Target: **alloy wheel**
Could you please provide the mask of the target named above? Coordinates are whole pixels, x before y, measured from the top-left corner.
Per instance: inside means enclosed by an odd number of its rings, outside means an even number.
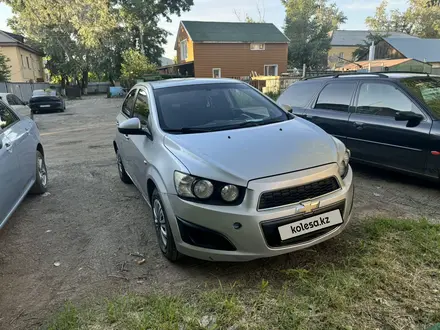
[[[162,250],[166,250],[167,247],[168,235],[166,223],[165,216],[160,200],[156,199],[155,199],[153,203],[153,215],[156,231],[160,239],[159,238],[159,243],[161,246]]]

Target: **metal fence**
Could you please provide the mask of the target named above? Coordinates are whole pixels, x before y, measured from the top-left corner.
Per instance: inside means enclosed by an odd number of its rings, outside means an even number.
[[[32,96],[32,92],[35,90],[44,89],[49,88],[49,83],[26,83],[18,82],[20,83],[14,82],[0,82],[0,93],[12,93],[16,95],[23,101],[29,101]]]

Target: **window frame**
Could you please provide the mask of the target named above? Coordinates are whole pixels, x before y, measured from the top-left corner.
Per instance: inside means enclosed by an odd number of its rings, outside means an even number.
[[[298,106],[290,104],[284,103],[280,105],[288,105],[294,108],[303,109],[308,110],[313,109],[314,103],[317,99],[317,97],[321,92],[322,91],[324,86],[325,86],[325,82],[319,81],[320,80],[312,81],[313,80],[306,81],[308,80],[304,81],[298,80],[300,81],[295,82],[288,87],[280,96],[277,101],[277,105],[281,102],[280,99],[285,93],[289,93],[289,89],[291,89],[295,84],[302,85],[306,85],[308,84],[313,85],[317,85],[317,87],[308,100],[305,104],[304,106]]]
[[[4,106],[6,110],[7,111],[13,115],[11,116],[15,119],[12,123],[5,127],[0,127],[0,134],[1,134],[13,126],[20,121],[20,117],[14,112],[12,108],[11,108],[6,104],[4,102],[0,101],[0,107]],[[0,110],[1,112],[1,108]]]
[[[132,118],[135,118],[134,113],[135,115],[135,106],[141,90],[144,91],[147,98],[147,102],[149,109],[149,113],[147,119],[147,123],[146,125],[142,125],[142,121],[141,124],[142,127],[146,126],[148,130],[149,129],[150,129],[151,108],[151,98],[149,94],[147,89],[144,87],[141,87],[137,88],[134,105],[132,113]],[[141,121],[140,118],[139,117],[135,117],[137,118]]]
[[[319,91],[315,96],[313,100],[310,105],[309,110],[335,111],[342,113],[354,113],[353,108],[355,108],[355,105],[357,101],[357,97],[359,90],[359,82],[357,81],[351,81],[348,80],[344,81],[330,81],[323,84]],[[326,87],[331,84],[349,84],[350,82],[355,84],[355,86],[348,104],[348,108],[347,112],[345,112],[337,110],[320,108],[316,108],[316,105],[318,101],[319,97]]]
[[[180,41],[180,58],[182,61],[186,61],[188,57],[188,40],[186,39],[184,39]],[[182,55],[184,55],[183,52],[184,48],[186,52],[185,56]],[[183,48],[183,43],[186,46],[184,47]]]
[[[264,67],[264,75],[267,76],[269,75],[266,75],[266,67],[269,67],[274,66],[276,68],[274,76],[278,76],[279,74],[279,68],[278,64],[265,64]]]
[[[262,51],[266,50],[265,47],[266,44],[264,43],[250,43],[250,50],[253,51]],[[258,47],[256,48],[251,47],[254,45],[263,45],[263,48]]]
[[[134,108],[131,109],[131,113],[129,114],[127,114],[124,110],[124,105],[130,94],[130,93],[134,91],[135,92],[134,97],[134,101],[135,103],[137,96],[137,95],[139,88],[137,87],[133,87],[129,92],[125,98],[122,105],[121,109],[121,113],[127,117],[128,118],[132,118],[133,114]],[[133,104],[134,107],[134,102]]]
[[[221,68],[212,68],[212,78],[214,78],[218,79],[222,78]],[[216,78],[214,73],[216,69],[217,71],[218,69],[219,73],[218,78]]]
[[[369,116],[385,118],[395,118],[390,116],[384,116],[376,115],[361,113],[357,112],[358,102],[361,89],[362,85],[370,83],[371,84],[381,84],[390,86],[396,89],[401,92],[404,96],[408,98],[413,105],[419,112],[419,114],[423,115],[424,119],[421,121],[429,121],[429,116],[425,112],[414,99],[411,95],[398,84],[388,81],[380,81],[375,79],[373,80],[363,80],[358,83],[357,90],[355,97],[353,100],[352,111],[353,114],[361,115],[365,116]]]

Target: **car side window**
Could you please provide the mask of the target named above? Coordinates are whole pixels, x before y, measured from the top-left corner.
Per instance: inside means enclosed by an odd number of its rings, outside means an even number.
[[[335,111],[348,112],[352,96],[354,92],[356,87],[356,83],[344,83],[330,83],[326,85],[319,95],[318,99],[314,107],[316,109],[334,110]]]
[[[12,106],[13,105],[19,105],[13,97],[13,95],[9,94],[6,97],[7,103]]]
[[[147,126],[148,124],[148,119],[150,112],[149,102],[147,93],[144,89],[140,88],[138,93],[137,96],[134,106],[134,108],[133,117],[137,117],[140,121],[142,126]]]
[[[10,126],[19,120],[20,119],[1,102],[0,103],[0,132],[4,129],[8,128]]]
[[[133,107],[134,107],[135,97],[137,89],[133,89],[128,95],[125,100],[122,106],[122,112],[128,116],[129,117],[133,116],[132,115]]]
[[[395,117],[397,112],[412,111],[421,114],[421,113],[411,100],[397,88],[392,85],[380,83],[363,83],[360,89],[356,109],[356,113],[371,115],[391,117]]]
[[[322,83],[310,82],[296,82],[291,85],[279,98],[277,101],[278,104],[283,105],[288,105],[292,107],[303,107],[307,106],[314,96],[322,86]]]

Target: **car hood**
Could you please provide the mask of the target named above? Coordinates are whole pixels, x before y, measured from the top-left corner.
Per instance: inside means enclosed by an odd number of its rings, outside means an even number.
[[[193,175],[224,182],[246,186],[250,180],[292,172],[330,163],[337,161],[337,147],[332,137],[315,125],[300,118],[296,117],[291,120],[269,125],[239,129],[205,133],[173,135],[167,134],[164,139],[165,147],[177,157],[189,171]]]

